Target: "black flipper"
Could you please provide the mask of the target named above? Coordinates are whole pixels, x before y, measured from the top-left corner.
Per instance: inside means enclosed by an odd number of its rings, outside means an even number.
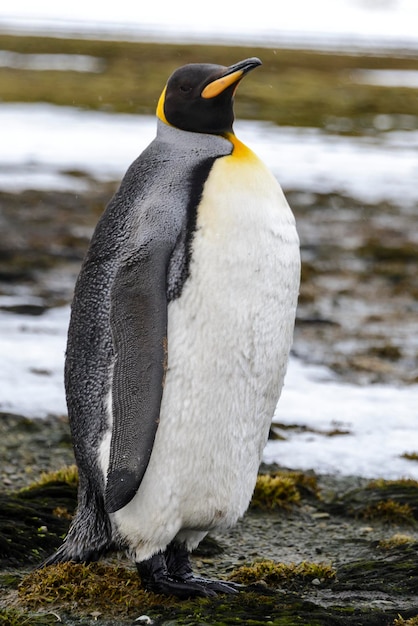
[[[111,326],[115,357],[112,387],[113,421],[110,457],[105,498],[106,512],[112,513],[124,507],[135,495],[148,465],[158,425],[166,364],[167,307],[166,288],[166,276],[168,260],[171,250],[163,241],[150,243],[127,262],[121,265],[114,282],[111,297]]]

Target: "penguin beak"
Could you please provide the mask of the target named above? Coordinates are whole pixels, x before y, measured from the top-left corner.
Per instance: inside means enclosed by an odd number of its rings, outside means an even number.
[[[225,69],[221,76],[219,76],[214,80],[207,84],[201,93],[201,97],[208,99],[216,97],[229,87],[239,82],[245,74],[262,64],[262,62],[257,57],[252,57],[239,62]]]

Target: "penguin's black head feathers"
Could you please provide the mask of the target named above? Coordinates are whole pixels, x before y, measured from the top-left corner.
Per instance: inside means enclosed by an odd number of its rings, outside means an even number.
[[[210,64],[191,64],[178,68],[170,77],[160,99],[157,109],[157,116],[163,121],[177,128],[188,131],[201,133],[220,134],[231,132],[234,119],[233,106],[233,96],[238,84],[245,74],[261,64],[260,60],[254,57],[245,60],[228,67]]]

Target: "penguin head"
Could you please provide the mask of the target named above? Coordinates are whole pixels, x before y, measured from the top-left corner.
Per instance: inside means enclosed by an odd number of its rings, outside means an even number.
[[[231,132],[234,119],[233,106],[233,99],[235,91],[240,81],[247,73],[261,64],[259,58],[253,57],[244,60],[228,67],[211,64],[188,64],[177,69],[170,77],[165,88],[162,93],[157,108],[157,117],[164,122],[181,130],[201,133],[220,134]]]

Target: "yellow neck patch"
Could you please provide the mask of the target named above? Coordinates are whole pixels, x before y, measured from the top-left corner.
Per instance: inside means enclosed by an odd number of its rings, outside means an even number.
[[[164,105],[167,87],[164,87],[164,88],[161,94],[157,105],[156,114],[158,118],[159,119],[165,123],[169,125],[169,123],[166,118],[164,111]]]
[[[236,137],[234,133],[229,132],[224,135],[233,145],[233,151],[231,157],[245,160],[249,160],[258,159],[254,152],[243,143]]]

